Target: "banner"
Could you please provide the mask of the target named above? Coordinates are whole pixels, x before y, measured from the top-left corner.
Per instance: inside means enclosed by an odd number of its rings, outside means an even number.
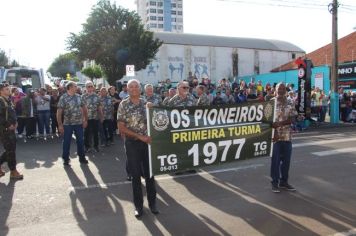
[[[271,125],[274,119],[275,111],[274,99],[273,101],[258,103],[246,103],[221,106],[199,107],[157,107],[149,108],[147,112],[148,116],[148,135],[152,137],[152,142],[149,147],[150,167],[151,176],[156,175],[166,174],[200,168],[206,166],[216,165],[254,157],[268,156],[272,156],[272,144],[271,140],[273,135]]]

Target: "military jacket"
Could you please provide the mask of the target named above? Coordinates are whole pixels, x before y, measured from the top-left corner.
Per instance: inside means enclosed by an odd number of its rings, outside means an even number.
[[[297,116],[297,112],[295,108],[295,105],[292,99],[286,97],[283,101],[279,101],[276,97],[271,99],[272,100],[276,100],[276,121],[279,122],[295,118],[293,117]],[[278,135],[278,141],[291,141],[291,126],[289,125],[285,125],[275,129],[275,133],[276,131]]]
[[[206,94],[204,93],[198,98],[197,103],[196,105],[199,106],[209,106],[210,104],[210,100]]]
[[[101,97],[100,99],[102,106],[103,111],[103,115],[104,119],[108,120],[109,119],[113,119],[113,113],[114,107],[112,98],[109,96],[105,96],[107,97]]]
[[[194,95],[188,94],[188,96],[184,99],[182,99],[177,93],[176,95],[172,97],[169,101],[167,105],[171,107],[189,106],[194,106],[196,103],[196,99],[192,96]]]
[[[83,100],[85,105],[86,105],[88,112],[88,120],[94,119],[98,119],[98,107],[101,105],[99,96],[97,94],[93,93],[94,94],[86,94],[82,95]]]
[[[130,130],[136,133],[143,135],[147,135],[147,122],[146,111],[145,100],[141,98],[140,97],[139,104],[135,104],[131,102],[130,98],[125,98],[120,104],[118,110],[117,116],[117,120],[121,122],[124,122],[126,127]]]
[[[157,106],[161,105],[162,101],[162,99],[159,95],[155,94],[153,94],[153,95],[149,97],[147,96],[145,96],[145,100],[146,102],[150,102],[154,104],[156,106]]]
[[[85,105],[83,100],[80,95],[76,94],[72,96],[70,96],[67,92],[60,97],[58,104],[58,108],[64,109],[63,110],[64,120],[63,124],[66,125],[75,125],[82,124],[82,120],[83,116],[81,108]]]
[[[16,113],[13,105],[10,99],[5,99],[7,98],[3,97],[1,98],[0,99],[0,130],[4,130],[10,126],[16,124],[17,116],[16,118]],[[5,103],[6,101],[6,105]]]

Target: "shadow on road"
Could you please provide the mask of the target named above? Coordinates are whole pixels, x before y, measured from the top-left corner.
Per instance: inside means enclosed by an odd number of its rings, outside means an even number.
[[[15,185],[16,181],[12,180],[11,179],[7,185],[3,183],[0,182],[0,235],[7,235],[9,232],[9,227],[7,222],[13,202],[13,198],[15,187]]]

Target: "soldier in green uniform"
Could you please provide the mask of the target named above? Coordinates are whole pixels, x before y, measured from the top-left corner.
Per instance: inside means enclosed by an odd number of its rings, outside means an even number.
[[[4,176],[5,172],[1,170],[1,165],[6,161],[10,170],[10,179],[23,179],[23,175],[18,172],[16,168],[17,163],[16,160],[16,139],[15,130],[17,126],[16,119],[17,121],[16,113],[14,107],[9,98],[11,93],[10,88],[8,84],[0,84],[0,139],[3,144],[5,150],[2,154],[0,158],[0,177]]]
[[[199,97],[197,101],[197,106],[208,106],[210,105],[210,101],[205,91],[206,87],[202,85],[198,85],[196,89],[198,97]]]
[[[128,165],[132,178],[133,197],[135,208],[135,217],[140,218],[143,213],[143,198],[141,182],[141,176],[145,177],[148,203],[150,209],[153,214],[158,214],[159,212],[156,207],[156,190],[154,177],[150,177],[149,170],[149,160],[148,145],[151,141],[151,138],[147,134],[147,125],[146,108],[144,99],[140,98],[140,81],[133,79],[128,81],[127,88],[128,86],[129,97],[123,100],[120,104],[118,110],[118,126],[121,134],[125,136],[125,148],[128,161]]]
[[[153,85],[151,84],[146,84],[144,88],[145,90],[145,98],[146,102],[150,102],[151,103],[155,106],[157,106],[161,105],[162,101],[162,98],[153,92]]]
[[[193,95],[192,96],[189,92],[189,83],[185,81],[180,81],[177,87],[178,91],[178,92],[175,96],[171,98],[167,104],[168,106],[173,107],[189,106],[193,106],[196,105],[196,100]]]

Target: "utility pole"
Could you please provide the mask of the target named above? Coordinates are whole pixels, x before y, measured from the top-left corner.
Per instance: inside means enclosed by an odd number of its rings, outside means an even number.
[[[334,123],[339,123],[339,106],[338,83],[338,9],[339,5],[338,0],[334,0],[332,1],[334,2],[329,4],[329,11],[332,15],[332,54],[331,77],[331,83],[330,106],[330,110],[331,108],[330,117],[330,122],[336,124]]]

